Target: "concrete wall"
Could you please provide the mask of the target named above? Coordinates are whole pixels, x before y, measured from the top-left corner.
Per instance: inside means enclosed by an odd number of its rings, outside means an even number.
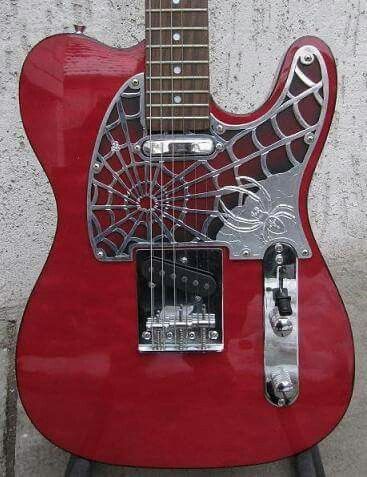
[[[366,190],[367,167],[365,130],[367,118],[367,4],[365,0],[271,0],[210,0],[211,37],[212,41],[211,57],[212,91],[216,100],[228,109],[237,112],[246,112],[261,104],[268,92],[281,56],[292,41],[305,34],[315,34],[327,41],[336,56],[339,72],[339,95],[336,114],[329,139],[311,187],[309,207],[313,228],[349,311],[355,335],[357,356],[357,369],[355,394],[349,412],[338,428],[321,446],[328,475],[341,476],[348,474],[354,477],[365,475],[367,466],[367,405],[365,399],[367,387],[363,378],[367,352],[365,315],[366,301],[366,282],[367,197]],[[83,21],[88,27],[87,34],[114,46],[130,46],[143,38],[143,0],[3,0],[0,4],[1,71],[0,84],[0,266],[0,425],[2,432],[0,439],[0,474],[10,476],[61,476],[68,456],[44,440],[30,424],[17,400],[14,384],[13,364],[16,330],[25,302],[46,258],[52,239],[56,224],[55,203],[49,184],[28,143],[21,125],[17,101],[17,86],[21,65],[29,49],[45,36],[60,32],[70,32],[75,21]],[[96,475],[124,475],[241,476],[292,475],[290,464],[283,462],[269,466],[222,472],[158,472],[114,469],[99,465]]]

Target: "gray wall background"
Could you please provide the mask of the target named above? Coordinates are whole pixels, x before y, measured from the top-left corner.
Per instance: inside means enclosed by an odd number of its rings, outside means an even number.
[[[331,132],[312,184],[309,200],[309,209],[313,229],[347,306],[353,326],[357,356],[356,387],[351,407],[339,427],[321,445],[327,476],[366,476],[367,462],[367,411],[365,374],[367,349],[366,338],[367,205],[366,180],[367,176],[366,135],[367,113],[367,2],[363,0],[271,0],[210,0],[212,93],[217,101],[227,109],[236,112],[247,112],[260,105],[268,93],[281,57],[292,41],[305,34],[315,34],[328,42],[336,57],[339,74],[339,94],[336,113]],[[85,22],[89,35],[113,46],[126,47],[139,41],[144,37],[143,0],[3,0],[0,5],[1,70],[0,85],[0,392],[0,475],[35,476],[62,476],[68,455],[47,442],[30,424],[16,397],[13,365],[16,331],[25,303],[45,260],[52,241],[56,222],[55,203],[50,186],[29,145],[22,128],[17,100],[19,75],[22,62],[32,46],[44,37],[55,33],[73,31],[72,25],[77,21]],[[178,472],[115,468],[99,465],[95,474],[101,476],[231,476],[280,476],[293,475],[290,462],[280,462],[269,466],[223,471],[182,471]]]

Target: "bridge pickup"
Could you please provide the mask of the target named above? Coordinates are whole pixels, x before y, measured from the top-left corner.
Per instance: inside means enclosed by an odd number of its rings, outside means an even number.
[[[216,146],[215,142],[212,136],[206,135],[181,135],[167,136],[153,136],[147,140],[142,145],[142,151],[145,156],[154,158],[167,157],[174,159],[179,158],[184,158],[188,156],[210,156],[215,152]]]
[[[183,266],[182,260],[189,260],[184,254],[179,261],[169,261],[154,257],[145,261],[143,265],[142,271],[146,279],[158,284],[163,281],[164,285],[171,288],[175,287],[180,290],[184,291],[185,293],[198,295],[204,297],[210,296],[216,291],[217,287],[216,281],[212,275],[198,268]],[[193,259],[193,264],[196,262]]]

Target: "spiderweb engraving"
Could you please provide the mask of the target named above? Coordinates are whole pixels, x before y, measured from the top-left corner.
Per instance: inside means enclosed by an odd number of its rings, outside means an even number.
[[[124,86],[114,100],[102,124],[92,160],[89,183],[88,212],[89,232],[93,250],[98,258],[109,260],[131,259],[134,246],[149,244],[152,236],[153,244],[192,243],[219,242],[237,250],[241,241],[268,243],[277,236],[289,233],[301,227],[297,211],[298,189],[303,171],[317,140],[323,122],[327,101],[324,95],[327,75],[321,54],[313,48],[314,61],[310,64],[302,63],[303,47],[296,53],[285,87],[278,100],[270,110],[254,122],[240,126],[227,128],[221,139],[225,141],[225,148],[209,159],[192,159],[173,163],[169,158],[151,163],[134,145],[144,136],[144,93],[143,88],[135,89],[128,85]],[[210,134],[217,136],[213,129]]]

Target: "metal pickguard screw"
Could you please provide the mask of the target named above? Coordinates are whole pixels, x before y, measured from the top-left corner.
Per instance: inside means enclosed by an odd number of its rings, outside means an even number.
[[[209,334],[210,339],[213,340],[217,340],[219,337],[219,333],[216,331],[210,331]]]
[[[215,128],[216,132],[220,135],[224,133],[225,131],[225,129],[223,125],[221,124],[217,124]]]
[[[103,259],[105,255],[105,254],[104,250],[100,249],[98,249],[96,253],[96,254],[99,259]]]
[[[102,164],[98,162],[95,162],[93,166],[93,168],[95,172],[99,172],[101,169]]]
[[[140,83],[140,80],[138,78],[134,78],[130,83],[130,86],[135,89],[139,87]]]
[[[312,133],[307,133],[304,138],[305,143],[309,145],[310,145],[314,142],[315,138],[315,135]]]
[[[311,53],[305,53],[305,54],[301,56],[301,63],[305,65],[309,65],[313,63],[314,61],[314,55]]]

